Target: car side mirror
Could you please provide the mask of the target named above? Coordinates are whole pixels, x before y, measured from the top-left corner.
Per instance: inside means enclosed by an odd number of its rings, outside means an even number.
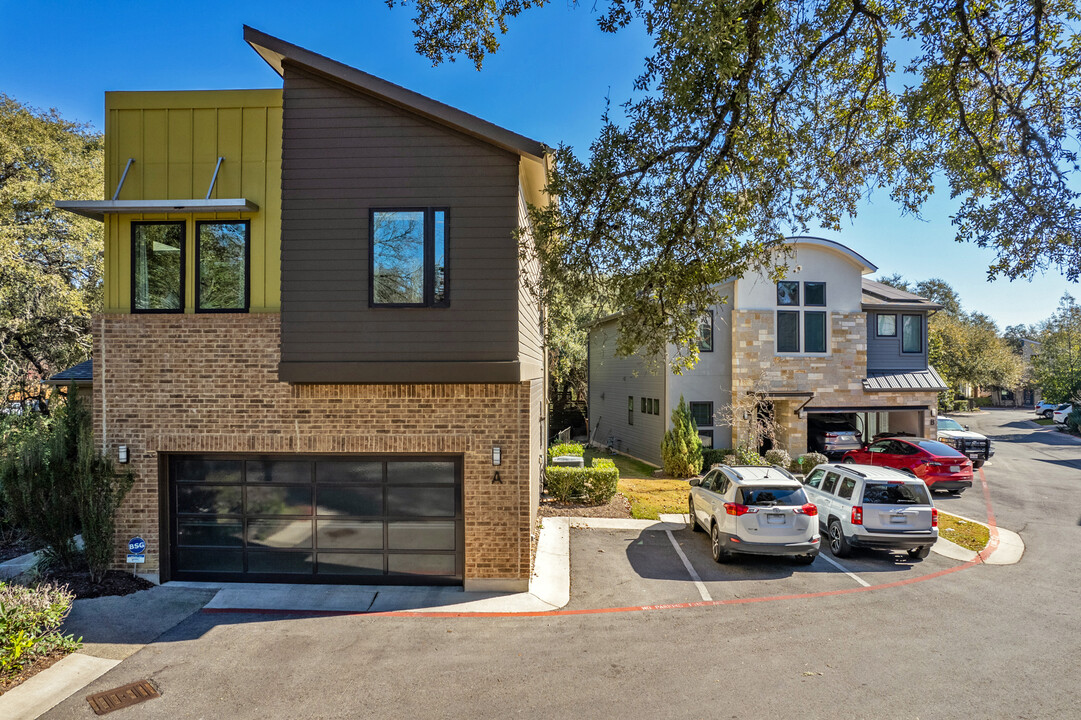
[[[964,425],[963,428],[966,431],[970,430],[968,425]]]
[[[689,485],[694,487],[700,486],[701,482],[701,478],[695,477],[688,480]]]

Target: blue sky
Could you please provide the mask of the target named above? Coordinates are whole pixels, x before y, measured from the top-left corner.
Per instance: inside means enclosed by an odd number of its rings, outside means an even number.
[[[381,0],[285,2],[108,2],[103,10],[94,3],[62,1],[43,3],[0,1],[0,22],[5,43],[0,68],[0,91],[34,107],[56,107],[67,117],[102,128],[105,90],[219,89],[281,86],[279,77],[241,40],[243,23],[399,84],[551,145],[564,141],[584,153],[597,130],[607,96],[615,107],[628,97],[651,43],[639,29],[612,36],[596,31],[588,1],[575,8],[569,0],[554,0],[553,5],[513,21],[498,53],[488,59],[479,74],[467,60],[435,67],[413,51],[411,8],[388,9]],[[965,308],[990,314],[1001,326],[1042,321],[1053,312],[1065,291],[1078,296],[1078,287],[1053,270],[1030,281],[986,281],[986,269],[995,256],[992,251],[955,243],[949,217],[955,204],[942,192],[924,207],[924,220],[902,217],[885,193],[879,194],[839,233],[822,233],[852,247],[879,267],[882,274],[900,273],[912,281],[941,276],[959,292]]]

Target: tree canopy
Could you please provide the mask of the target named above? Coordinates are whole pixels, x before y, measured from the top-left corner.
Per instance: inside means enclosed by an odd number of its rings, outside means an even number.
[[[1041,389],[1045,399],[1057,402],[1081,402],[1081,308],[1070,294],[1065,294],[1061,300],[1057,311],[1043,325],[1038,338],[1041,344],[1038,352],[1033,359],[1033,377]]]
[[[957,239],[997,250],[988,275],[1019,279],[1055,265],[1073,280],[1081,274],[1081,216],[1074,184],[1081,110],[1079,12],[1072,0],[972,1],[915,4],[901,0],[777,2],[773,0],[602,0],[594,6],[599,27],[609,33],[640,22],[654,43],[621,114],[606,113],[587,155],[564,145],[555,150],[548,188],[560,203],[531,211],[547,287],[559,284],[574,296],[603,294],[624,309],[622,350],[658,351],[671,341],[694,355],[696,321],[702,309],[719,301],[714,284],[757,266],[782,275],[785,255],[775,253],[785,235],[815,226],[837,229],[872,189],[883,188],[905,212],[917,214],[940,181],[961,204],[953,219]],[[480,67],[513,18],[549,0],[414,0],[417,50],[437,63],[464,55]],[[409,0],[385,0],[391,6],[410,4]]]
[[[101,223],[55,209],[54,200],[100,197],[103,191],[103,145],[101,136],[87,127],[63,119],[56,110],[38,111],[0,93],[0,402],[36,400],[46,402],[39,381],[90,356],[89,316],[101,303],[103,237]]]

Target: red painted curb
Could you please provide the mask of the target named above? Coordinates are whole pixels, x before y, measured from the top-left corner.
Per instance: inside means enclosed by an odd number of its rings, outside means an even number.
[[[989,487],[981,467],[979,475],[988,515],[988,525],[990,529],[988,546],[974,558],[960,565],[920,576],[878,585],[812,593],[720,600],[624,607],[522,612],[465,612],[409,611],[364,612],[346,611],[303,611],[247,609],[202,609],[205,614],[254,614],[322,617],[351,616],[380,617],[441,618],[485,618],[548,617],[684,609],[827,597],[876,591],[918,583],[955,573],[983,563],[998,546],[999,540],[998,531],[991,503]]]

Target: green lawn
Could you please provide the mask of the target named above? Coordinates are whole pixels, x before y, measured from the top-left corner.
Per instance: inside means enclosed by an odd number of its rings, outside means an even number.
[[[1055,424],[1053,419],[1049,418],[1039,418],[1034,420],[1037,424],[1046,426]]]
[[[989,529],[982,525],[964,520],[953,515],[939,511],[939,532],[941,536],[962,547],[978,552],[984,549],[989,541]]]
[[[655,478],[652,473],[658,468],[640,461],[623,455],[610,455],[605,452],[589,449],[584,454],[588,465],[594,457],[605,457],[614,461],[620,473],[618,491],[631,502],[632,517],[639,519],[658,519],[659,513],[687,513],[687,498],[689,487],[686,481],[667,478]]]

